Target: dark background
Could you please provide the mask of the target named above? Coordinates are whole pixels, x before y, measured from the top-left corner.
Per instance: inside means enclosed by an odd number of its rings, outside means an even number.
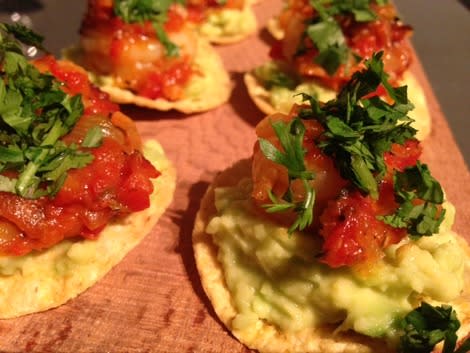
[[[470,96],[468,88],[470,81],[470,17],[468,9],[470,1],[466,0],[459,1],[455,0],[394,0],[404,21],[414,27],[415,32],[412,40],[431,84],[468,166],[470,162],[470,136],[467,131],[470,117]],[[0,21],[7,21],[16,10],[23,15],[22,19],[31,22],[34,29],[46,36],[46,45],[54,54],[59,54],[61,48],[77,43],[80,21],[86,5],[86,0],[0,0]]]

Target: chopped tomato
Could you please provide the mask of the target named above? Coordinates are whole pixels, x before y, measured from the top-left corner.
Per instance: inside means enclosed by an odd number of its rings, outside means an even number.
[[[150,203],[148,196],[153,190],[153,185],[149,178],[155,178],[159,176],[159,174],[152,165],[139,154],[135,153],[130,156],[129,161],[123,171],[123,176],[122,184],[118,191],[118,199],[132,211],[139,211],[149,207]]]
[[[408,167],[415,166],[422,152],[421,146],[418,140],[411,139],[406,141],[403,145],[397,144],[393,144],[391,150],[384,154],[384,161],[391,173],[394,169],[401,171]]]
[[[183,95],[183,88],[190,79],[193,71],[188,61],[183,60],[173,64],[169,68],[162,72],[150,72],[145,81],[142,82],[141,86],[137,88],[137,93],[142,96],[154,99],[163,97],[172,100],[177,100]]]
[[[174,6],[171,6],[168,12],[167,20],[165,24],[165,30],[171,32],[176,32],[181,30],[184,26],[186,21],[185,14],[184,14],[180,11],[178,11],[178,8]]]
[[[369,196],[363,196],[357,191],[343,195],[338,199],[330,202],[321,217],[321,223],[322,227],[320,233],[324,239],[323,250],[324,254],[321,260],[331,267],[350,266],[363,262],[371,262],[382,257],[382,249],[392,244],[398,243],[406,234],[406,230],[392,227],[377,219],[377,215],[384,215],[383,210],[396,208],[393,197],[393,188],[384,187],[378,200],[374,200]]]
[[[33,61],[37,68],[42,72],[49,72],[64,84],[63,89],[66,93],[73,95],[81,94],[85,109],[85,115],[90,114],[100,114],[107,115],[119,109],[117,105],[109,100],[109,95],[101,91],[89,81],[87,73],[80,67],[68,61],[62,61],[58,62],[54,57],[49,55]]]

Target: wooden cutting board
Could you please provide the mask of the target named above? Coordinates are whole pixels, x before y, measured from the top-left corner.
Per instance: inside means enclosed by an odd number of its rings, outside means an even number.
[[[215,174],[239,160],[250,156],[255,139],[254,126],[264,116],[249,99],[242,81],[242,73],[267,60],[270,37],[263,28],[268,18],[280,11],[280,0],[266,0],[255,5],[260,27],[258,34],[241,43],[217,48],[232,76],[234,87],[232,97],[229,103],[210,112],[188,116],[174,112],[164,113],[127,107],[122,108],[136,120],[140,131],[146,139],[155,138],[161,142],[177,169],[178,181],[174,201],[150,235],[102,280],[89,290],[60,308],[12,320],[0,321],[0,352],[98,352],[225,353],[251,352],[230,335],[216,317],[201,286],[196,270],[191,244],[191,233],[199,201]],[[424,87],[433,119],[433,132],[424,144],[423,160],[430,165],[432,172],[445,188],[448,198],[457,208],[456,230],[462,234],[470,230],[470,174],[458,149],[445,119],[419,63],[415,60],[413,70]]]

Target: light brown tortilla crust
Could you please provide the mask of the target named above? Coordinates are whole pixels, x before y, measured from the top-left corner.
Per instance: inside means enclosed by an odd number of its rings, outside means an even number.
[[[154,187],[150,207],[144,210],[130,215],[123,219],[109,224],[100,234],[97,240],[86,240],[64,241],[45,251],[39,252],[21,257],[16,257],[13,261],[18,262],[18,268],[10,275],[0,275],[0,319],[12,318],[53,308],[61,305],[78,295],[93,285],[107,273],[149,233],[172,200],[176,182],[176,173],[172,164],[164,154],[162,148],[157,142],[152,140],[145,143],[144,151],[151,150],[144,154],[161,173],[159,177],[153,180]],[[13,260],[4,257],[0,257],[0,268]]]
[[[172,101],[160,98],[156,99],[152,99],[137,95],[129,90],[121,88],[114,84],[112,77],[101,77],[90,73],[90,80],[94,83],[99,86],[101,90],[109,94],[112,101],[121,104],[133,104],[141,107],[163,111],[167,111],[173,109],[186,113],[193,113],[206,111],[217,107],[228,101],[232,88],[229,76],[219,55],[206,39],[199,37],[197,41],[197,53],[194,62],[194,69],[196,73],[189,82],[188,87],[193,85],[200,87],[197,91],[180,100]],[[63,52],[65,58],[75,62],[80,66],[82,53],[80,48],[71,48]]]
[[[196,217],[192,239],[195,258],[203,287],[219,318],[238,340],[250,348],[265,353],[396,353],[393,349],[386,347],[383,341],[352,332],[335,332],[336,327],[332,325],[325,325],[320,327],[306,329],[299,332],[282,332],[275,326],[263,320],[259,320],[255,330],[245,331],[236,331],[232,326],[232,321],[235,317],[237,312],[232,300],[231,295],[225,283],[223,269],[217,258],[218,250],[211,237],[205,230],[209,222],[216,213],[214,202],[214,189],[220,187],[235,186],[242,178],[251,176],[251,160],[243,160],[218,175],[208,189],[201,202],[200,209]],[[457,312],[462,325],[458,335],[461,339],[470,332],[470,258],[470,249],[465,240],[461,239],[462,244],[469,256],[466,265],[467,274],[464,294],[451,304]]]
[[[409,71],[405,73],[400,85],[408,85],[408,90],[409,100],[414,104],[415,108],[408,115],[416,121],[411,125],[417,130],[416,139],[423,140],[430,135],[432,126],[431,118],[423,88],[422,87],[414,75]],[[250,71],[244,74],[244,82],[250,97],[257,107],[265,114],[270,115],[276,112],[276,110],[270,101],[270,92],[262,86],[262,85]]]

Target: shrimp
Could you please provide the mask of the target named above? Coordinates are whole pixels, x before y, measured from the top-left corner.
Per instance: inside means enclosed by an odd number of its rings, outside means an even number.
[[[306,129],[303,146],[305,151],[304,162],[307,170],[312,171],[315,175],[314,179],[309,182],[315,191],[314,224],[318,222],[319,216],[327,205],[328,201],[337,197],[348,182],[343,179],[336,168],[332,159],[324,154],[316,145],[316,140],[324,130],[317,121],[304,119],[303,123]],[[258,142],[254,148],[252,170],[253,187],[252,198],[255,204],[260,208],[271,203],[269,196],[270,192],[278,198],[282,198],[289,188],[289,180],[287,168],[268,159],[262,152]],[[297,114],[299,106],[295,106],[289,115],[277,113],[267,117],[256,126],[256,133],[258,137],[268,140],[278,149],[282,149],[278,138],[271,124],[277,121],[290,122]],[[299,201],[305,198],[305,192],[303,184],[300,180],[294,180],[290,186],[294,200]],[[292,223],[296,216],[293,211],[292,213],[273,214],[269,216],[285,224]]]

